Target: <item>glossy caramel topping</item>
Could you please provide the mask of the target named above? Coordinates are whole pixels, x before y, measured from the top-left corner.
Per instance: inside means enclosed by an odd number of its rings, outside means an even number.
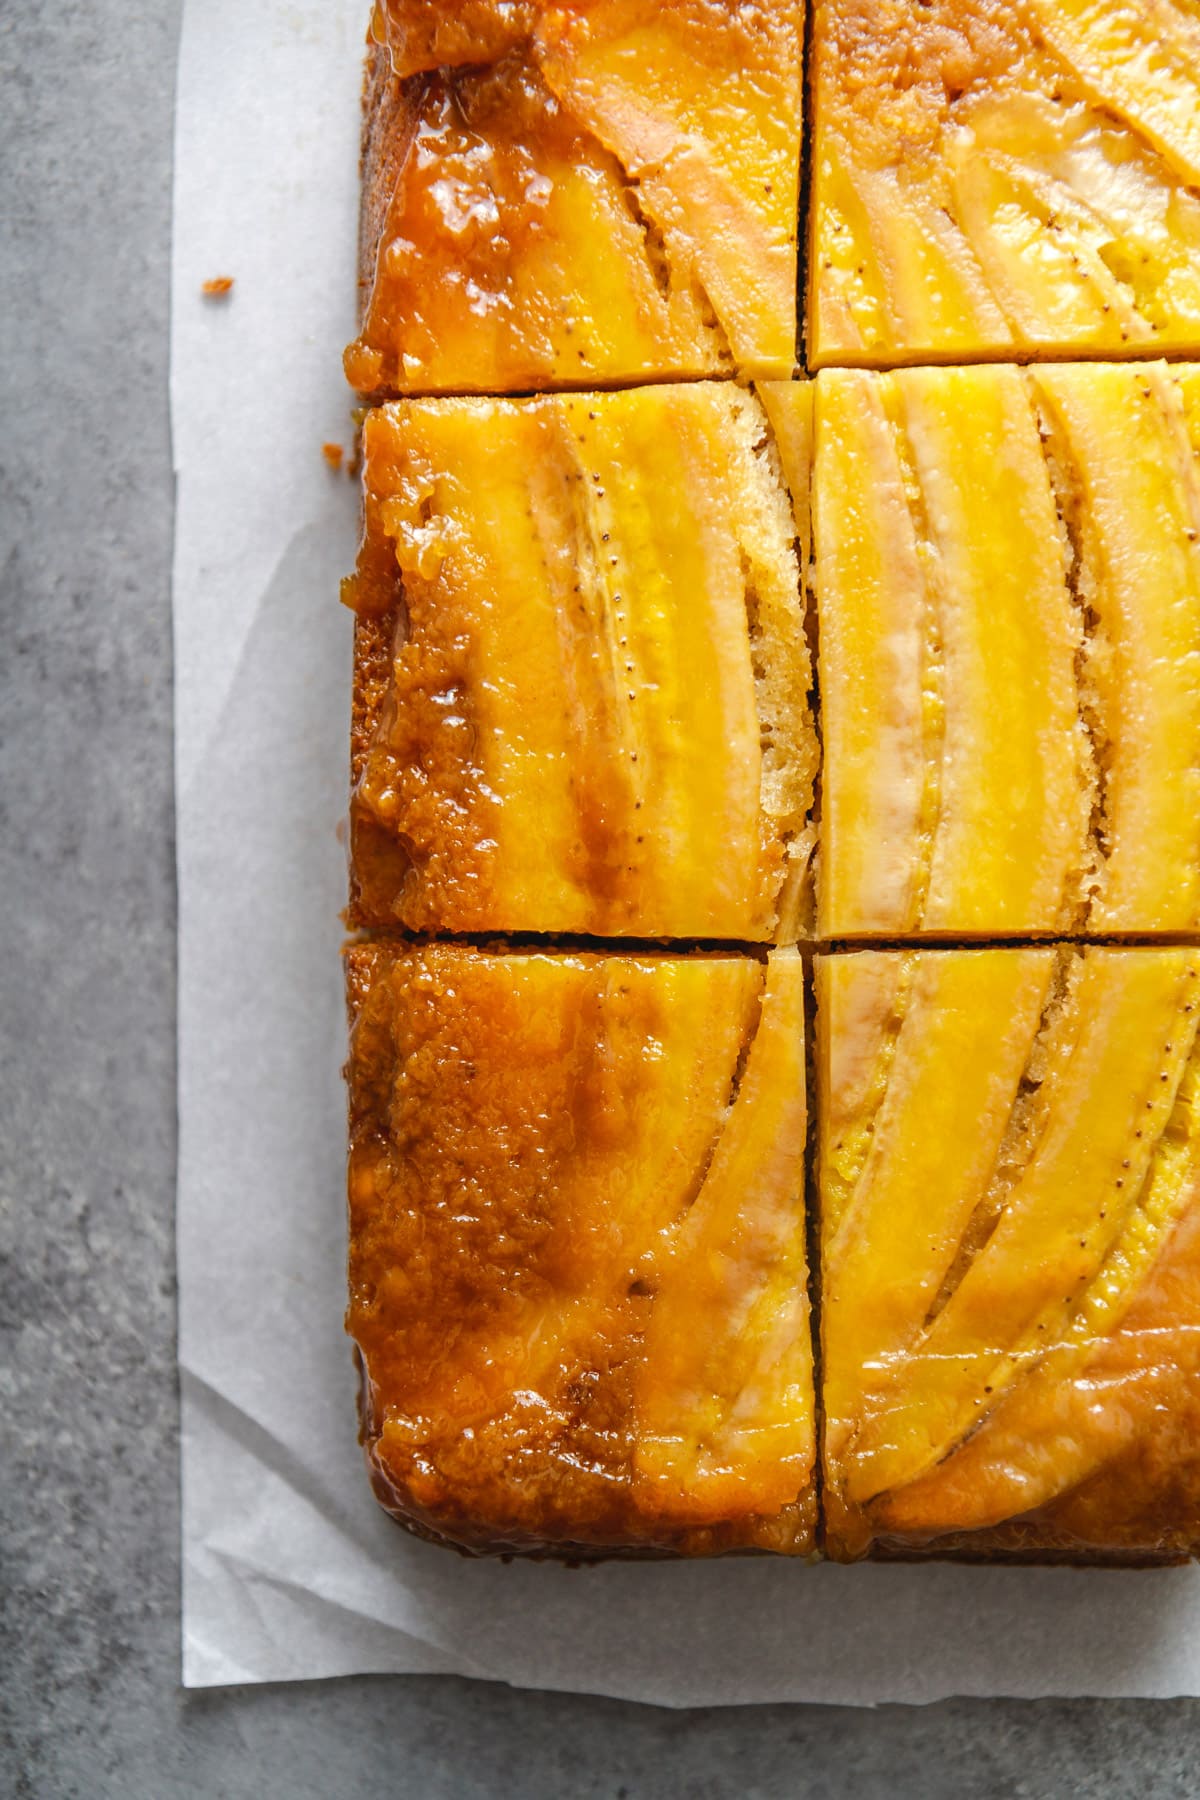
[[[364,392],[485,392],[729,370],[787,377],[793,365],[801,86],[801,7],[716,0],[597,0],[573,6],[474,2],[443,18],[408,3],[379,5],[374,29],[381,43],[369,80],[364,195],[362,330],[346,357],[347,377]]]
[[[535,0],[453,0],[453,5],[430,4],[428,0],[376,0],[372,20],[372,37],[387,48],[394,73],[402,77],[446,67],[491,63],[530,38],[544,7]]]
[[[364,1441],[384,1504],[422,1529],[472,1548],[684,1549],[695,1553],[743,1544],[802,1553],[812,1548],[814,1432],[802,1198],[805,1127],[803,972],[796,953],[777,953],[768,965],[749,959],[490,954],[455,947],[409,950],[372,945],[347,953],[351,1013],[350,1328],[364,1362]]]
[[[809,817],[817,757],[794,521],[767,414],[748,393],[723,384],[511,401],[408,402],[373,411],[365,430],[366,534],[350,598],[359,614],[352,832],[355,922],[444,930],[548,931],[769,941],[792,938],[808,916]],[[808,388],[771,396],[793,481],[807,485]]]
[[[1113,352],[1200,348],[1200,19],[1186,0],[817,0],[814,31],[815,122],[809,344],[816,365],[847,362],[886,365],[931,356],[964,359],[1018,345]]]
[[[970,1543],[973,1532],[1001,1549],[1149,1554],[1186,1552],[1200,1541],[1200,1463],[1192,1448],[1200,1323],[1200,951],[1098,948],[864,953],[821,961],[818,972],[822,1312],[828,1540],[833,1555],[858,1556],[874,1544]]]

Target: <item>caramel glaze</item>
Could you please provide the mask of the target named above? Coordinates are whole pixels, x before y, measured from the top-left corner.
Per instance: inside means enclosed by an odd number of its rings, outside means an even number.
[[[377,0],[372,18],[372,36],[378,45],[386,46],[393,69],[402,77],[439,68],[493,62],[531,37],[542,9],[536,0],[455,0],[453,7],[430,6],[427,0]]]
[[[362,337],[346,352],[346,373],[353,387],[371,393],[528,387],[550,378],[586,383],[602,369],[585,336],[569,344],[575,326],[549,307],[540,319],[529,312],[511,274],[542,234],[546,199],[559,168],[571,166],[599,187],[618,183],[614,164],[563,114],[540,79],[516,57],[493,68],[432,72],[402,80],[392,74],[385,51],[377,48],[371,57],[368,94],[360,281],[363,315]]]
[[[1149,1282],[1113,1338],[1098,1346],[1085,1375],[1099,1396],[1119,1393],[1126,1423],[1120,1449],[1088,1479],[1047,1505],[986,1530],[898,1535],[880,1531],[871,1554],[882,1560],[919,1554],[1023,1561],[1108,1563],[1117,1567],[1185,1563],[1200,1547],[1200,1331],[1193,1322],[1200,1318],[1200,1204],[1195,1203],[1169,1241]]]
[[[803,1265],[803,1099],[796,1110],[793,1049],[800,1041],[800,960],[786,952],[767,967],[750,959],[491,955],[450,946],[414,950],[369,944],[346,954],[350,1020],[350,1302],[347,1324],[361,1357],[361,1432],[374,1487],[386,1507],[413,1530],[472,1552],[548,1551],[563,1556],[755,1549],[807,1553],[814,1532],[812,1397]],[[772,1143],[791,1142],[789,1165],[766,1153],[744,1226],[724,1237],[729,1158],[738,1166],[760,1117]],[[698,1217],[719,1277],[695,1264],[688,1218]],[[704,1369],[710,1339],[721,1368]]]
[[[360,259],[361,333],[346,355],[347,378],[363,393],[478,392],[727,372],[736,363],[757,373],[786,378],[794,361],[801,40],[799,5],[732,4],[732,0],[589,0],[565,7],[480,0],[443,19],[399,0],[377,8],[366,83]]]

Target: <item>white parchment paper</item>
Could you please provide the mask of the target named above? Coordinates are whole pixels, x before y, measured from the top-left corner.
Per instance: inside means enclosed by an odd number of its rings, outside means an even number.
[[[174,596],[180,917],[178,1234],[183,1442],[184,1682],[194,1686],[383,1671],[449,1671],[677,1705],[777,1700],[922,1701],[950,1694],[1168,1695],[1200,1693],[1200,1571],[1116,1572],[930,1567],[811,1569],[768,1561],[563,1568],[469,1562],[407,1538],[376,1509],[360,1466],[349,1346],[342,1335],[344,1116],[339,1070],[344,1048],[338,958],[345,871],[336,831],[345,802],[350,632],[336,584],[352,563],[357,525],[354,486],[323,463],[322,441],[351,441],[338,352],[353,329],[359,73],[367,0],[186,0],[177,135],[172,393],[179,504]],[[224,273],[236,278],[229,300],[202,301],[201,282]]]

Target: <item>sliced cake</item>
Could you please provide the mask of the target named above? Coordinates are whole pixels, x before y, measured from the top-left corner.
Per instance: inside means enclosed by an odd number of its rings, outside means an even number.
[[[378,0],[365,96],[360,336],[346,354],[347,377],[366,393],[493,392],[727,372],[786,378],[796,356],[796,246],[800,169],[802,10],[799,0],[570,0],[477,0],[449,9],[417,0]]]
[[[416,1532],[477,1552],[539,1551],[577,1557],[755,1548],[805,1555],[814,1549],[814,1413],[804,1220],[805,1090],[803,968],[794,950],[757,958],[488,953],[456,946],[419,947],[355,946],[346,955],[350,1012],[350,1329],[360,1356],[362,1434],[373,1483],[383,1505]]]
[[[1096,947],[862,952],[820,959],[817,969],[820,1229],[826,1536],[834,1558],[927,1550],[1125,1561],[1183,1557],[1200,1543],[1200,950]]]
[[[808,335],[810,364],[894,365],[925,359],[964,361],[1022,346],[1039,352],[1137,354],[1200,349],[1200,15],[1188,0],[815,0],[813,45],[814,122]]]
[[[817,381],[813,507],[823,751],[818,931],[827,938],[923,934],[995,936],[1052,933],[1182,933],[1200,928],[1200,377],[1196,369],[1149,363],[904,370],[889,375],[825,370]]]
[[[787,478],[806,492],[810,388],[769,394],[778,438],[761,403],[731,383],[656,386],[611,394],[397,402],[371,412],[365,425],[365,529],[358,570],[346,593],[357,614],[352,807],[352,923],[447,931],[545,932],[766,941],[792,941],[808,918],[812,795],[817,758],[801,580]]]

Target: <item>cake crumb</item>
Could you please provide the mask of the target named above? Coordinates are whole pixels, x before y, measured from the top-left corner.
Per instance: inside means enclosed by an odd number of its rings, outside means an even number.
[[[226,275],[222,275],[204,281],[201,290],[203,296],[208,299],[216,299],[223,298],[229,294],[234,285],[234,277]]]
[[[332,470],[338,471],[342,468],[344,453],[342,445],[334,442],[325,442],[322,447],[322,452],[327,463]]]

